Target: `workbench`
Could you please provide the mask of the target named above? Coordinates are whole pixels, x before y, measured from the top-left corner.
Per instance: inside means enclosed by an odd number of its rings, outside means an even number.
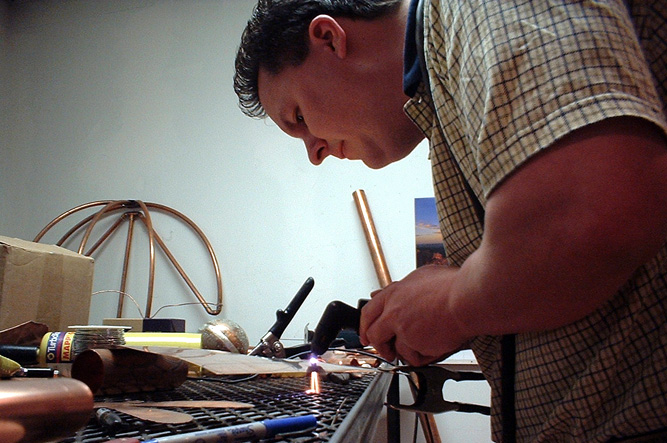
[[[309,394],[304,391],[309,387],[307,377],[256,377],[249,379],[222,377],[199,379],[190,379],[174,390],[101,397],[95,397],[96,402],[115,402],[136,400],[153,402],[183,400],[224,400],[251,403],[254,407],[245,409],[197,408],[170,408],[192,415],[193,421],[183,424],[162,424],[139,420],[127,414],[117,413],[124,423],[122,429],[112,435],[92,417],[87,426],[60,443],[84,442],[89,443],[108,441],[111,437],[146,439],[255,422],[271,419],[314,414],[319,421],[315,429],[260,441],[273,443],[286,442],[323,442],[346,443],[371,441],[384,403],[391,376],[385,373],[367,373],[344,384],[322,380],[320,394]]]

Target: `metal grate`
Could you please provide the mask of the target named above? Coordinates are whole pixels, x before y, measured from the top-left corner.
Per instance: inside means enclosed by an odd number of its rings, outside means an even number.
[[[224,400],[251,403],[254,407],[247,409],[194,408],[164,408],[187,413],[194,417],[192,422],[174,425],[141,421],[130,415],[118,413],[126,424],[121,431],[116,433],[115,438],[138,438],[143,440],[169,435],[255,422],[262,420],[307,415],[317,415],[318,423],[316,429],[260,440],[267,443],[292,442],[328,442],[346,418],[353,419],[351,412],[374,378],[375,374],[366,374],[359,378],[353,378],[346,384],[321,381],[321,394],[305,394],[309,380],[305,377],[263,378],[234,382],[227,378],[200,380],[189,380],[175,390],[108,397],[99,397],[94,400],[108,402],[138,400],[155,402],[181,400]],[[90,443],[108,441],[111,435],[92,418],[88,425],[71,438],[65,439],[62,443],[85,442]]]

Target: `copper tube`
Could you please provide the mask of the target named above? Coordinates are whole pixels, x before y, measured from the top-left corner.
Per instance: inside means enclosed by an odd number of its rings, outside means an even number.
[[[155,272],[155,231],[153,227],[151,217],[148,208],[144,202],[137,200],[136,203],[141,207],[144,217],[140,219],[146,224],[149,240],[149,266],[148,289],[148,294],[146,304],[146,310],[145,314],[147,318],[150,318],[153,300]]]
[[[186,223],[198,234],[208,251],[213,265],[216,278],[218,282],[218,302],[219,308],[214,312],[207,309],[208,314],[216,315],[221,312],[222,295],[221,276],[219,265],[217,258],[211,244],[206,237],[204,233],[193,221],[183,214],[171,208],[155,203],[151,203],[152,207],[165,211],[169,211]],[[186,277],[184,272],[181,272],[181,274],[204,307],[208,307],[203,298]],[[176,261],[163,245],[163,248],[176,268],[179,268],[179,273],[181,270]]]
[[[186,380],[188,371],[188,364],[179,358],[128,348],[116,348],[114,349],[88,349],[77,355],[72,366],[72,378],[82,381],[96,394],[107,394],[112,395],[126,393],[173,389],[179,386]]]
[[[383,288],[387,286],[391,283],[391,278],[383,253],[382,249],[364,191],[360,189],[353,192],[353,197],[355,201],[357,209],[364,231],[368,247],[370,251],[375,270],[381,287]]]
[[[51,228],[64,219],[73,214],[79,211],[92,207],[97,206],[108,203],[108,201],[94,201],[70,209],[61,214],[46,225],[38,234],[33,241],[38,242]],[[60,246],[66,238],[92,218],[92,216],[88,219],[84,220],[70,230],[69,235],[61,239],[58,243]]]
[[[102,234],[95,244],[85,252],[85,255],[90,256],[115,232],[118,228],[125,218],[121,216],[110,226],[104,234]]]
[[[85,246],[90,236],[95,225],[102,217],[105,213],[117,208],[121,204],[117,201],[109,201],[103,208],[94,215],[91,221],[88,225],[85,231],[78,250],[77,252],[80,254],[84,254]]]
[[[57,441],[71,436],[79,429],[86,425],[92,415],[93,407],[93,395],[87,385],[77,380],[63,377],[50,379],[13,379],[0,381],[0,414],[3,432],[9,426],[13,432],[8,436],[0,431],[0,441],[16,443],[20,442],[33,443],[51,441]]]
[[[120,220],[126,216],[128,217],[128,227],[126,239],[126,244],[123,262],[122,272],[118,298],[117,311],[117,317],[121,319],[123,312],[124,298],[124,294],[126,291],[127,276],[129,267],[130,255],[134,229],[134,218],[136,214],[135,212],[130,212],[123,215],[124,216],[118,219]]]
[[[389,285],[392,281],[377,233],[366,197],[365,192],[360,189],[353,192],[353,195],[365,235],[380,286],[384,288]],[[418,414],[419,419],[423,429],[426,443],[440,443],[441,441],[435,420],[432,414]],[[418,382],[416,375],[412,377],[413,382]],[[415,389],[412,395],[416,395]]]

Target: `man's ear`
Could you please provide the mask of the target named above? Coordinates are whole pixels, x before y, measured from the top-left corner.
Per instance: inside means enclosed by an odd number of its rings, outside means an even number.
[[[319,15],[312,19],[309,28],[309,36],[311,49],[319,47],[332,52],[339,58],[345,58],[346,54],[347,44],[346,38],[347,38],[346,32],[334,18],[328,15]]]

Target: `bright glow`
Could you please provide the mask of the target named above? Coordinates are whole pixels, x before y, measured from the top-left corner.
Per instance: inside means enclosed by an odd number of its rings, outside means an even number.
[[[310,365],[313,366],[317,365],[318,359],[315,357],[311,357],[309,361]]]
[[[319,377],[317,371],[313,371],[312,373],[311,371],[310,385],[310,389],[304,391],[308,394],[320,394]]]

